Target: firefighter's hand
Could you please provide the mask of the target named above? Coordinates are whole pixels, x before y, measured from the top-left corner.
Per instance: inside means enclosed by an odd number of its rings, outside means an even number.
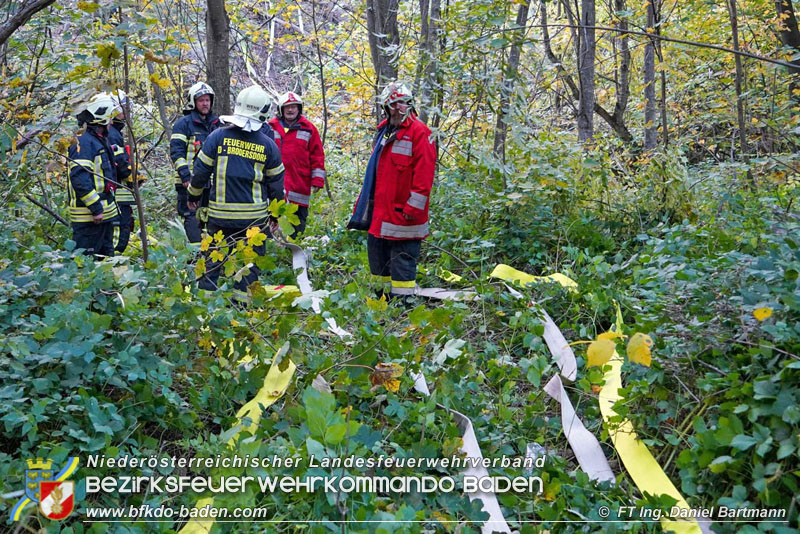
[[[272,217],[270,217],[268,221],[268,226],[273,236],[277,233],[280,232],[280,227],[278,223],[278,220]]]
[[[198,209],[199,205],[199,201],[188,201],[187,204],[188,208],[192,211],[196,211]]]
[[[190,185],[190,180],[186,180],[188,181],[184,181],[182,184],[184,188],[188,189],[188,188]]]
[[[320,186],[316,186],[312,185],[311,188],[312,192],[315,193],[316,193],[322,189],[322,187]]]
[[[402,213],[403,216],[406,221],[409,221],[413,219],[413,217],[405,213]]]
[[[101,212],[97,214],[92,216],[94,225],[95,224],[99,224],[103,222],[104,216],[104,214],[105,213]]]

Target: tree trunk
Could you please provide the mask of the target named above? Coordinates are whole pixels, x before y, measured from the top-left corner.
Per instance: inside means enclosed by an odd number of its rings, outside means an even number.
[[[542,0],[540,7],[540,12],[542,19],[542,40],[545,54],[548,60],[555,66],[560,77],[568,87],[573,100],[578,100],[580,97],[580,90],[570,75],[563,66],[562,62],[555,54],[552,49],[550,36],[548,28],[547,9],[547,4]],[[595,101],[594,104],[594,112],[604,119],[620,138],[627,142],[631,142],[634,138],[627,128],[622,119],[618,120]]]
[[[747,144],[745,125],[745,116],[743,91],[742,87],[744,74],[741,56],[737,54],[735,56],[735,82],[737,117],[739,130],[740,146],[740,151],[743,158],[746,159],[749,152]],[[728,0],[727,2],[731,25],[733,45],[734,50],[739,51],[740,47],[738,31],[738,20],[736,0]]]
[[[215,92],[215,114],[231,114],[229,51],[229,18],[226,11],[224,0],[207,0],[206,32],[207,36],[207,70],[208,82]]]
[[[421,25],[419,62],[414,86],[418,97],[420,119],[427,124],[430,124],[431,110],[439,110],[442,103],[441,98],[441,92],[438,87],[437,80],[439,75],[438,56],[437,46],[440,38],[439,24],[441,17],[441,0],[420,0]],[[441,112],[437,111],[433,114],[433,122],[437,123]]]
[[[368,31],[368,37],[373,65],[376,73],[378,90],[397,77],[397,57],[399,46],[399,34],[397,24],[397,13],[399,0],[366,0],[366,11]]]
[[[630,73],[631,55],[628,36],[626,32],[628,29],[628,23],[626,17],[620,14],[627,10],[625,0],[614,0],[614,8],[619,21],[616,26],[623,32],[616,39],[616,44],[619,50],[620,58],[620,62],[617,73],[616,100],[614,111],[612,117],[616,123],[624,125],[624,114],[626,110],[630,92]]]
[[[171,125],[166,112],[166,104],[163,93],[160,87],[157,83],[151,83],[154,95],[158,108],[159,114],[165,134],[164,135],[165,139],[169,140],[171,137],[171,133],[172,125]],[[151,61],[145,60],[146,67],[150,76],[154,75],[155,69]]]
[[[595,51],[596,47],[595,32],[595,0],[581,0],[581,24],[578,32],[579,40],[578,70],[579,74],[580,96],[578,115],[577,120],[579,141],[583,142],[589,140],[593,135],[593,116],[595,104],[594,84],[595,72]]]
[[[781,29],[779,33],[780,39],[784,46],[791,47],[800,53],[800,30],[798,27],[798,23],[791,0],[776,0],[775,2],[778,15],[781,20]],[[796,59],[792,63],[798,66],[791,71],[795,74],[800,74],[800,59]]]
[[[18,9],[15,13],[0,24],[0,45],[4,44],[8,39],[19,27],[23,25],[36,13],[54,3],[55,0],[29,0],[17,3]]]
[[[657,137],[657,104],[655,94],[655,38],[649,38],[645,46],[644,53],[644,101],[645,107],[644,146],[645,150],[654,150],[657,146],[658,142]],[[654,33],[656,22],[654,0],[649,0],[646,7],[647,11],[647,33]]]
[[[314,41],[316,50],[318,65],[317,63],[323,109],[323,128],[321,141],[324,146],[326,140],[328,124],[327,89],[324,68],[324,64],[318,32],[319,28],[316,10],[317,0],[312,0],[312,18]],[[328,198],[332,200],[332,195],[330,190],[329,179],[324,181],[325,188]]]
[[[779,33],[780,39],[784,46],[793,48],[795,52],[800,53],[800,31],[791,0],[775,0],[776,7],[779,18],[781,21],[781,29]],[[795,95],[794,91],[800,86],[800,57],[790,62],[797,66],[790,69],[794,79],[790,85],[789,91],[791,96],[796,100],[800,101],[800,96]]]
[[[500,103],[497,113],[493,151],[496,157],[505,160],[505,149],[507,130],[507,123],[506,118],[510,111],[510,98],[513,91],[518,72],[521,50],[524,42],[529,8],[529,0],[519,4],[514,33],[511,34],[513,40],[505,73],[501,88]]]

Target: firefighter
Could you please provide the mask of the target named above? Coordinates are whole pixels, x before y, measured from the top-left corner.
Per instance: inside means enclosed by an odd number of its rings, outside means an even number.
[[[114,199],[116,172],[112,149],[108,141],[109,125],[112,119],[120,110],[110,94],[100,93],[92,98],[85,109],[76,116],[79,123],[87,125],[85,131],[78,137],[77,142],[69,147],[68,156],[69,181],[68,188],[68,212],[77,248],[84,249],[84,253],[99,258],[114,255],[113,234],[119,219],[117,205]]]
[[[416,288],[416,269],[421,242],[428,234],[428,210],[436,163],[436,149],[431,138],[431,131],[417,117],[413,107],[411,91],[403,83],[391,82],[381,94],[378,100],[387,118],[379,124],[373,147],[373,152],[367,167],[361,193],[356,203],[348,228],[368,231],[367,244],[369,267],[374,280],[382,286],[378,293],[384,295],[389,288],[388,298],[399,297],[406,303],[412,303]]]
[[[210,191],[208,211],[208,234],[212,235],[221,231],[233,251],[235,242],[245,238],[248,228],[256,226],[263,228],[267,226],[274,232],[277,227],[277,221],[270,217],[268,206],[272,200],[283,200],[284,167],[281,161],[280,152],[274,141],[262,132],[263,123],[267,121],[271,100],[267,93],[256,84],[241,91],[237,97],[233,115],[220,117],[225,126],[216,130],[206,139],[194,165],[194,172],[188,189],[190,209],[196,209],[212,174],[214,175],[214,184]],[[208,261],[206,274],[201,278],[198,288],[215,291],[223,261]],[[234,284],[234,294],[239,301],[247,301],[247,287],[258,278],[260,271],[254,264],[248,274]],[[264,255],[265,247],[263,243],[252,248],[259,255]]]
[[[305,231],[311,192],[316,192],[323,187],[326,174],[322,142],[315,126],[302,115],[303,105],[301,97],[291,91],[278,97],[277,116],[268,122],[274,131],[274,138],[280,149],[283,162],[285,166],[285,178],[286,200],[299,206],[296,213],[300,221],[299,225],[295,226],[292,238]]]
[[[184,115],[174,124],[170,142],[170,156],[175,168],[177,175],[175,186],[177,193],[177,211],[184,221],[184,226],[188,240],[192,244],[199,245],[202,237],[195,210],[190,209],[187,204],[187,190],[192,177],[191,172],[196,158],[209,134],[219,126],[219,119],[213,113],[214,91],[209,85],[203,82],[197,82],[189,88],[187,103],[184,109]]]
[[[114,248],[117,253],[122,254],[126,249],[134,227],[133,208],[136,204],[133,192],[133,179],[131,175],[131,170],[129,147],[124,143],[123,131],[126,125],[127,115],[132,103],[126,94],[122,90],[117,90],[111,95],[120,111],[112,120],[108,133],[108,140],[113,151],[116,168],[116,177],[117,185],[115,196],[119,212],[119,225],[115,228],[114,237]]]

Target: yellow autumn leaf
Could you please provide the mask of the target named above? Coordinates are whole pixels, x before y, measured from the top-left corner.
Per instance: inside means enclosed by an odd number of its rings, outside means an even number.
[[[598,335],[596,339],[613,340],[619,339],[623,339],[628,336],[626,336],[620,332],[616,331],[608,331]]]
[[[368,309],[375,311],[381,312],[386,310],[388,305],[385,295],[381,295],[380,299],[367,298],[366,303]]]
[[[768,307],[761,307],[756,309],[752,312],[754,316],[758,321],[762,321],[772,316],[772,309]]]
[[[264,243],[267,236],[262,232],[258,226],[248,228],[246,234],[247,240],[249,245],[254,246],[258,246]]]
[[[388,391],[395,392],[399,389],[399,381],[396,379],[402,376],[404,370],[403,367],[395,363],[378,363],[375,367],[369,378],[373,390],[383,385]]]
[[[210,257],[211,260],[217,262],[221,262],[224,260],[224,256],[220,251],[216,250],[215,250],[211,252]]]
[[[653,345],[653,340],[649,335],[638,332],[631,337],[626,348],[627,357],[630,362],[634,362],[649,367],[651,364],[651,348]]]
[[[197,262],[195,266],[195,274],[196,278],[199,278],[206,274],[206,267],[205,260],[204,258],[200,258]]]
[[[206,236],[202,238],[201,243],[200,250],[204,252],[208,250],[213,240],[212,236],[206,235]]]
[[[591,342],[587,350],[587,367],[598,366],[602,366],[610,360],[616,348],[616,346],[613,340],[599,338]]]
[[[221,243],[224,239],[224,235],[222,231],[220,230],[213,235],[214,240],[217,244]]]

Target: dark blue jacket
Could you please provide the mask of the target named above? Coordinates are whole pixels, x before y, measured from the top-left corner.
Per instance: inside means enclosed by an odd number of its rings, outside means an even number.
[[[125,126],[125,122],[119,123],[113,120],[108,130],[108,141],[113,151],[116,168],[116,179],[118,183],[115,193],[116,202],[120,205],[135,205],[135,199],[132,192],[133,182],[131,175],[131,170],[130,159],[122,132]]]
[[[93,215],[104,213],[103,222],[111,222],[117,219],[118,211],[113,195],[116,179],[116,171],[111,148],[106,138],[96,133],[90,125],[85,132],[78,137],[78,142],[69,147],[68,156],[69,183],[68,188],[68,212],[71,223],[93,223]]]
[[[207,137],[220,125],[218,117],[210,114],[204,119],[195,109],[181,118],[174,124],[170,142],[170,157],[177,171],[176,180],[176,187],[181,186],[181,184],[190,181],[192,168],[194,161]]]
[[[278,146],[263,131],[247,132],[235,126],[229,126],[215,130],[206,140],[194,164],[194,172],[188,192],[190,201],[198,201],[212,174],[214,178],[209,197],[209,218],[222,227],[244,228],[255,224],[259,224],[269,216],[268,207],[272,199],[283,200],[284,196],[283,182],[284,170]]]

